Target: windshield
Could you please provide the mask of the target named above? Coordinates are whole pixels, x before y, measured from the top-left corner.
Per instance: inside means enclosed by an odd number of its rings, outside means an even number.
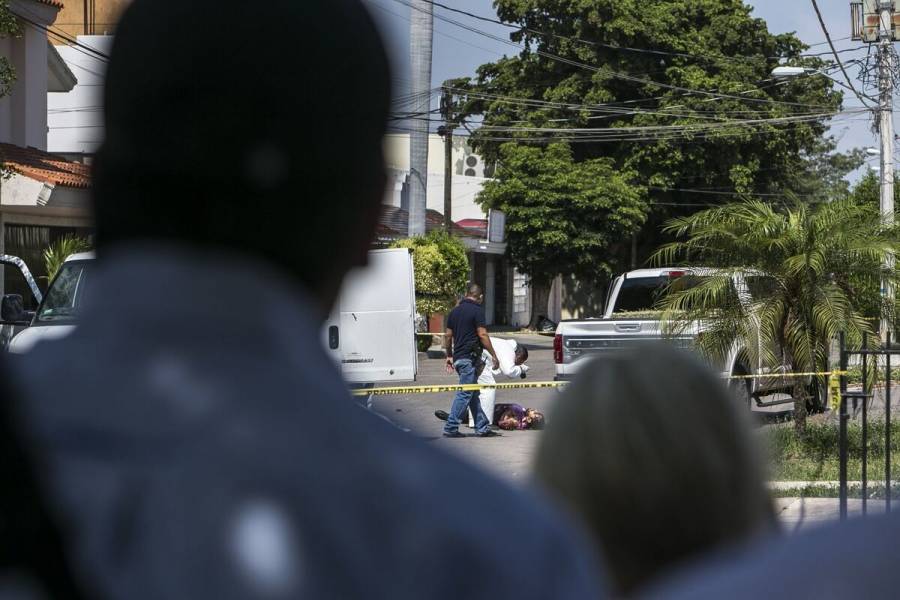
[[[89,261],[74,261],[65,263],[51,285],[36,317],[36,323],[56,323],[76,320],[84,286],[85,279],[90,268]]]
[[[639,312],[658,310],[658,303],[664,292],[668,290],[675,291],[682,291],[694,287],[700,283],[701,277],[688,275],[676,278],[670,278],[669,276],[628,278],[623,281],[615,300],[614,313]]]

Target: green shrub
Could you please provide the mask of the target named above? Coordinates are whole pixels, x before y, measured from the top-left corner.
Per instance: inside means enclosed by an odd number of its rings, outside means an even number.
[[[404,239],[394,243],[393,248],[412,248],[415,273],[416,302],[418,312],[425,316],[447,312],[455,306],[458,297],[465,289],[469,272],[469,265],[465,248],[459,240],[441,231],[434,231],[425,236]]]

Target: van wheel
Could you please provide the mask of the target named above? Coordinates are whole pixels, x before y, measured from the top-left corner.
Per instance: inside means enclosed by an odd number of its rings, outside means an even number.
[[[732,379],[729,384],[729,390],[732,396],[740,407],[749,411],[752,410],[752,381],[749,379]],[[737,364],[732,371],[732,376],[746,376],[750,374],[748,368],[741,364]]]

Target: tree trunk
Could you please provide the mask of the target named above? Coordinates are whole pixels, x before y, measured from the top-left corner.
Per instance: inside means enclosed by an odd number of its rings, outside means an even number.
[[[551,285],[532,280],[531,289],[532,296],[531,315],[529,326],[530,330],[537,330],[539,325],[539,320],[543,317],[547,316]]]
[[[799,434],[805,434],[807,419],[807,407],[808,395],[806,386],[799,382],[794,384],[793,390],[794,406],[794,413],[793,418],[795,431]]]

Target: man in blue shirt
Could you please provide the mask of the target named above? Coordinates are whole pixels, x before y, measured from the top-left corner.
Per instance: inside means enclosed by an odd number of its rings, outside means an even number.
[[[479,375],[477,368],[480,364],[483,350],[490,354],[494,369],[499,368],[499,361],[487,332],[485,315],[483,305],[483,292],[478,284],[469,284],[465,298],[448,314],[445,342],[448,374],[456,371],[461,385],[475,384]],[[458,431],[463,416],[469,408],[474,416],[476,435],[480,437],[490,437],[498,435],[491,428],[490,422],[481,407],[479,391],[457,391],[448,418],[443,429],[443,436],[453,438],[466,437]]]
[[[47,460],[46,481],[55,511],[72,531],[71,555],[80,580],[95,585],[98,597],[133,600],[204,599],[370,598],[375,599],[600,598],[594,559],[565,520],[532,491],[516,491],[382,421],[353,403],[339,370],[321,345],[321,328],[348,270],[365,262],[378,219],[385,183],[382,146],[390,105],[390,75],[384,48],[368,13],[358,0],[193,0],[181,2],[133,0],[121,20],[108,64],[104,103],[105,142],[97,158],[94,185],[98,264],[76,330],[65,339],[39,344],[19,367],[28,438]],[[470,506],[505,517],[472,524]],[[238,22],[242,35],[225,40]]]

